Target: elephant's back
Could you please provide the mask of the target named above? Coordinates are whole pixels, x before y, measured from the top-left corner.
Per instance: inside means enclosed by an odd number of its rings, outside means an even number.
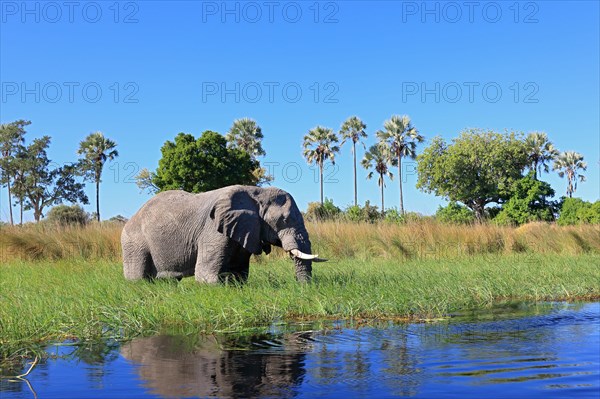
[[[178,226],[189,221],[198,210],[195,204],[196,194],[192,194],[181,190],[172,190],[159,193],[146,202],[131,218],[124,227],[124,231],[144,230],[150,227],[159,228],[167,226]]]
[[[176,209],[181,210],[188,207],[194,196],[194,194],[179,190],[171,190],[158,193],[143,205],[133,217],[139,216],[146,217],[164,213],[168,213]]]

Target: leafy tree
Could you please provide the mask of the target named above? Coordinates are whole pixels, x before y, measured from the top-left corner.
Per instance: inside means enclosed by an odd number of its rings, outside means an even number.
[[[416,158],[416,144],[424,141],[424,137],[419,134],[416,128],[413,127],[409,116],[405,115],[399,116],[394,114],[390,119],[384,122],[384,131],[378,131],[377,136],[380,141],[387,143],[390,147],[391,152],[396,159],[396,164],[398,168],[399,194],[400,213],[404,214],[403,194],[402,185],[402,158],[407,157],[414,159]]]
[[[87,180],[95,182],[96,188],[96,211],[97,221],[100,222],[99,187],[100,187],[102,171],[105,163],[112,160],[118,156],[118,152],[115,148],[117,143],[107,138],[100,132],[94,132],[87,136],[80,144],[77,153],[84,156],[80,161],[80,167],[84,174]]]
[[[523,142],[513,133],[502,134],[492,131],[485,131],[477,129],[471,129],[464,132],[449,145],[440,137],[435,137],[432,142],[418,158],[418,178],[417,187],[423,191],[441,196],[451,201],[459,201],[475,212],[477,220],[483,220],[485,213],[485,206],[490,203],[500,203],[508,199],[513,182],[522,177],[522,172],[527,164],[527,156]]]
[[[24,137],[26,133],[25,128],[32,122],[23,120],[18,120],[11,123],[4,124],[0,124],[0,152],[1,156],[0,163],[0,168],[2,172],[0,175],[0,184],[7,186],[10,221],[10,225],[14,225],[12,205],[11,181],[19,171],[18,160],[18,154],[22,153],[24,149]]]
[[[567,188],[567,195],[571,198],[573,193],[577,190],[577,182],[578,178],[581,182],[585,181],[585,176],[579,173],[580,169],[584,171],[587,169],[587,165],[583,160],[583,156],[577,152],[571,151],[566,151],[559,154],[555,160],[553,167],[554,170],[559,170],[558,174],[561,178],[567,176],[568,183]]]
[[[109,222],[117,223],[121,224],[125,224],[128,220],[129,219],[119,214],[115,216],[114,216],[109,219]]]
[[[25,210],[33,210],[34,214],[34,220],[39,221],[43,216],[43,212],[46,207],[65,202],[75,203],[80,202],[84,204],[88,204],[88,199],[84,192],[84,184],[76,181],[77,171],[76,165],[67,165],[60,167],[52,168],[50,160],[48,159],[46,150],[50,143],[50,136],[44,136],[41,138],[36,138],[26,149],[26,155],[27,161],[24,171],[24,184]]]
[[[228,148],[226,138],[216,132],[206,130],[198,140],[192,134],[179,133],[173,142],[167,140],[161,149],[162,157],[159,161],[158,169],[152,177],[152,183],[161,191],[177,189],[195,193],[208,191],[235,184],[250,185],[256,185],[257,181],[252,172],[258,167],[258,162],[252,159],[247,152],[237,148]]]
[[[351,141],[352,143],[353,164],[354,178],[354,205],[357,206],[357,181],[356,158],[356,144],[360,142],[365,150],[366,146],[361,141],[361,139],[366,139],[367,135],[365,131],[366,125],[357,116],[353,116],[344,121],[340,129],[339,134],[342,139],[341,146],[347,141]]]
[[[47,213],[45,221],[51,223],[62,225],[86,225],[89,221],[89,215],[80,205],[76,204],[70,206],[62,204],[52,207]]]
[[[260,127],[255,120],[248,118],[242,118],[234,121],[232,126],[226,136],[226,140],[229,142],[231,147],[235,148],[239,148],[245,151],[254,159],[257,157],[266,155],[261,143],[264,136]]]
[[[392,181],[393,175],[389,170],[389,165],[395,163],[389,148],[385,143],[381,142],[373,146],[372,145],[366,153],[360,164],[366,169],[372,169],[367,176],[367,179],[371,179],[376,172],[379,176],[378,183],[381,189],[381,208],[382,216],[385,212],[384,203],[384,191],[385,183],[384,179],[387,175]]]
[[[323,173],[324,163],[326,160],[330,160],[332,164],[335,164],[335,154],[339,152],[340,148],[334,143],[338,143],[338,139],[335,133],[332,129],[318,126],[308,132],[308,134],[303,137],[303,155],[309,164],[317,163],[320,173],[320,201],[323,205]]]
[[[141,192],[145,191],[150,194],[154,194],[161,190],[154,184],[154,180],[156,175],[155,173],[150,171],[146,168],[142,168],[139,173],[135,176],[136,184],[141,191]]]
[[[23,222],[24,202],[26,185],[27,183],[25,174],[28,168],[29,163],[34,162],[28,158],[26,147],[21,145],[13,160],[15,166],[14,170],[13,191],[14,195],[18,198],[20,218],[19,224],[22,226]]]
[[[435,219],[443,223],[456,224],[467,224],[472,223],[475,219],[474,213],[466,207],[461,205],[456,202],[452,201],[445,207],[440,206],[436,212]]]
[[[534,179],[538,179],[538,171],[541,175],[542,168],[547,174],[549,171],[549,162],[554,160],[558,154],[558,152],[552,143],[548,139],[547,134],[542,132],[533,132],[528,134],[525,139],[525,143],[528,159],[528,166],[530,170],[534,172]]]
[[[274,180],[273,176],[268,174],[267,169],[262,167],[258,164],[257,168],[252,171],[252,173],[255,183],[257,186],[261,186],[265,184],[269,184]]]
[[[505,225],[519,225],[534,221],[554,221],[554,214],[557,210],[556,204],[548,198],[553,196],[555,192],[548,183],[536,179],[533,170],[529,175],[521,179],[514,182],[511,189],[511,198],[503,205],[501,210],[494,219],[494,222]]]

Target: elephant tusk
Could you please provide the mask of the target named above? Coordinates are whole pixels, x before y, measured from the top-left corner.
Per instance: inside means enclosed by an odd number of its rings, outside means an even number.
[[[318,255],[308,254],[306,254],[302,252],[297,249],[293,249],[289,252],[297,258],[305,260],[313,260],[318,259]]]

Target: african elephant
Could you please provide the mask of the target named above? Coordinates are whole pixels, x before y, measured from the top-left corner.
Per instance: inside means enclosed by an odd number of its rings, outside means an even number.
[[[156,278],[181,278],[194,275],[198,282],[216,283],[229,276],[243,283],[248,278],[250,254],[269,253],[273,244],[289,252],[295,263],[296,280],[309,283],[312,273],[312,261],[323,261],[311,253],[311,243],[301,214],[292,196],[284,191],[273,187],[265,188],[235,185],[203,193],[193,194],[177,190],[161,192],[148,201],[124,226],[121,238],[123,257],[124,274],[127,279]]]

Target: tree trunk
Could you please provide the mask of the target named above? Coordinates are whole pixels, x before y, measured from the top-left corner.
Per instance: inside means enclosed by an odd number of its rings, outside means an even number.
[[[383,175],[379,175],[381,176],[381,208],[382,216],[386,215],[385,214],[384,201],[384,179]]]
[[[24,225],[23,224],[23,198],[22,195],[19,199],[20,209],[20,226]]]
[[[481,224],[484,220],[485,216],[484,209],[485,204],[481,204],[475,201],[473,204],[473,209],[475,213],[476,220]]]
[[[357,206],[357,178],[356,161],[356,157],[355,144],[353,141],[353,154],[354,166],[353,164],[354,172],[354,205]]]
[[[402,186],[401,162],[401,156],[398,156],[398,172],[399,188],[399,192],[400,198],[399,196],[400,211],[401,215],[404,215],[403,195]]]
[[[40,221],[41,217],[41,210],[39,206],[40,205],[36,205],[38,204],[34,205],[34,218],[36,222],[36,223]]]
[[[324,202],[323,199],[323,164],[321,163],[319,164],[320,178],[320,202],[322,206]]]
[[[14,224],[13,217],[12,202],[11,191],[10,178],[9,176],[7,181],[8,181],[7,185],[8,191],[8,196],[9,200],[8,202],[9,206],[10,222],[11,226],[15,225]]]
[[[96,199],[97,221],[100,222],[100,217],[99,198],[99,180],[96,180]]]

